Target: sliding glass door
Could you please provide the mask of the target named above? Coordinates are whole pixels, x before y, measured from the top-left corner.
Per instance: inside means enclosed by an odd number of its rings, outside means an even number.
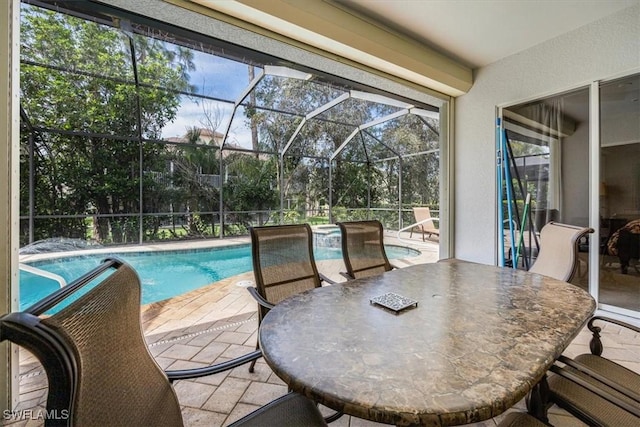
[[[579,242],[579,269],[571,282],[590,291],[603,309],[640,318],[640,185],[640,73],[618,79],[598,82],[586,87],[544,98],[502,108],[502,127],[497,135],[503,166],[498,168],[498,212],[502,226],[499,238],[499,263],[527,270],[535,260],[539,249],[539,231],[550,220],[581,226],[591,226],[596,232]]]
[[[598,294],[600,304],[640,313],[640,265],[638,261],[640,248],[640,74],[600,84],[600,160],[599,200],[600,208],[600,266]]]
[[[505,166],[501,186],[502,194],[503,236],[505,265],[515,265],[519,268],[528,269],[535,260],[539,249],[539,232],[548,221],[557,221],[582,226],[589,225],[589,91],[588,87],[534,101],[509,107],[503,110],[504,129],[500,135]],[[573,282],[588,288],[588,243],[581,242],[581,268]]]

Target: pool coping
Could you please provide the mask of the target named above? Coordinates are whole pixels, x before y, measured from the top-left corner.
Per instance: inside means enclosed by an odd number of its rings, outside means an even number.
[[[136,244],[124,245],[115,245],[91,249],[81,249],[72,251],[56,252],[49,252],[33,254],[19,254],[19,263],[31,262],[55,258],[63,258],[76,256],[100,254],[109,254],[114,252],[125,253],[167,251],[191,249],[208,249],[218,247],[250,244],[250,240],[248,236],[221,239],[217,238],[212,239],[194,240],[188,240],[153,243],[140,245]]]

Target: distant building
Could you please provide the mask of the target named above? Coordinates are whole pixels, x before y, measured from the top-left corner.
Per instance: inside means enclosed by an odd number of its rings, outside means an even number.
[[[220,146],[222,143],[224,138],[224,134],[217,131],[212,131],[208,129],[204,128],[196,128],[194,131],[198,133],[198,137],[195,143],[198,144]],[[166,138],[165,140],[169,142],[178,143],[190,143],[189,134],[188,132],[182,136]]]

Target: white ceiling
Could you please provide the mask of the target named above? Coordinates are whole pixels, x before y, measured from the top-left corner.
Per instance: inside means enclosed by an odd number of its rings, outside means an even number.
[[[481,67],[526,49],[626,8],[640,4],[640,0],[335,0],[336,2],[355,10],[392,29],[419,41],[472,68]]]

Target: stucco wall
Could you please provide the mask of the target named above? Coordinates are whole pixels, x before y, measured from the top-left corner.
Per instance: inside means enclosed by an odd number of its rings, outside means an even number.
[[[640,5],[627,9],[480,69],[476,73],[474,85],[468,94],[457,98],[456,107],[455,143],[455,254],[457,258],[490,264],[495,263],[496,231],[495,119],[497,106],[548,95],[585,85],[593,81],[640,71]]]

